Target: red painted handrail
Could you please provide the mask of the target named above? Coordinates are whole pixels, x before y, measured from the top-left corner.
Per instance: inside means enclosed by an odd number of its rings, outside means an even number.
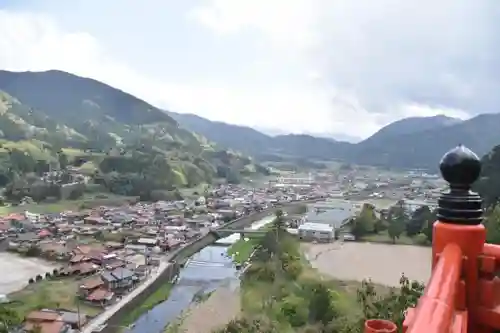
[[[449,243],[444,249],[435,267],[431,278],[427,286],[424,294],[419,301],[412,322],[409,327],[407,332],[412,333],[442,333],[449,332],[453,322],[455,311],[455,302],[462,265],[462,252],[459,246],[453,243]]]

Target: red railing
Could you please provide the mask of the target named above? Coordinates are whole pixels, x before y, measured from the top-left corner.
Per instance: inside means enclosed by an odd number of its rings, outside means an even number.
[[[408,309],[402,328],[389,321],[373,319],[365,321],[365,333],[396,333],[400,328],[403,333],[489,333],[500,332],[500,251],[500,246],[486,243],[486,228],[481,224],[482,216],[481,198],[470,190],[471,184],[478,179],[481,169],[479,158],[465,147],[459,146],[446,154],[441,161],[440,167],[443,178],[450,184],[450,191],[442,195],[439,201],[438,216],[443,219],[434,223],[433,229],[432,260],[432,275],[422,296],[415,308]]]
[[[483,225],[473,226],[450,225],[438,222],[434,225],[433,262],[433,270],[424,293],[415,308],[408,309],[406,317],[401,330],[405,333],[492,333],[500,330],[500,278],[496,276],[500,268],[500,246],[482,242],[479,252],[477,244],[485,238],[485,231]],[[396,325],[389,321],[376,319],[366,320],[365,327],[365,333],[394,333],[398,331]],[[444,244],[440,243],[452,239],[456,241]]]
[[[457,244],[452,243],[447,245],[441,254],[434,269],[433,274],[426,288],[424,295],[419,301],[417,308],[412,310],[412,315],[408,316],[403,326],[405,331],[409,333],[441,333],[450,332],[450,328],[456,319],[455,317],[462,314],[457,313],[455,304],[457,297],[462,266],[462,252],[460,248]],[[451,332],[458,333],[467,331],[460,328]]]

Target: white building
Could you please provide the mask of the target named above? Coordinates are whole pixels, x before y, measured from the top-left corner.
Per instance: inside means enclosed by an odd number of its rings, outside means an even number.
[[[437,201],[435,200],[417,201],[419,200],[404,200],[403,203],[403,207],[407,212],[412,213],[417,209],[424,206],[428,206],[431,210],[433,210],[437,208]]]
[[[346,220],[355,215],[358,210],[358,208],[350,202],[345,200],[326,200],[328,201],[319,202],[312,204],[308,205],[308,212],[306,215],[305,220],[311,223],[332,225],[335,228],[340,228]]]
[[[301,240],[311,241],[326,242],[332,242],[334,239],[334,227],[331,225],[320,223],[316,223],[306,222],[298,227],[298,235]]]

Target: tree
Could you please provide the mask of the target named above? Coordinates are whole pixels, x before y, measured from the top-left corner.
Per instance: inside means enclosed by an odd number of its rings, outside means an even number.
[[[410,307],[414,307],[417,303],[419,298],[423,295],[424,285],[416,281],[411,281],[402,274],[400,281],[400,288],[396,290],[392,290],[388,295],[382,296],[378,295],[376,291],[375,286],[371,281],[367,280],[362,282],[362,286],[358,291],[357,299],[363,310],[363,316],[362,321],[375,318],[384,319],[392,321],[400,328],[404,319],[405,311]]]
[[[432,242],[433,234],[433,225],[437,218],[437,211],[435,210],[433,211],[432,211],[430,216],[429,216],[422,229],[422,232],[426,237],[429,242]]]
[[[405,229],[406,215],[402,204],[397,204],[389,209],[387,220],[388,218],[388,230],[389,236],[392,240],[394,244],[397,238],[399,238]]]
[[[484,222],[487,231],[486,240],[487,242],[495,244],[500,244],[500,205],[496,205],[487,212],[485,221]]]
[[[339,315],[336,309],[335,310],[333,295],[329,289],[324,283],[320,282],[316,282],[311,285],[311,294],[309,298],[309,323],[320,323],[326,325],[331,321]]]
[[[429,207],[427,205],[417,208],[413,213],[411,218],[406,226],[406,231],[407,235],[411,237],[420,233],[428,221],[434,219],[433,215]]]
[[[17,312],[12,309],[7,306],[9,305],[1,304],[0,305],[0,333],[8,333],[11,329],[12,328],[20,324],[21,320],[18,315]]]
[[[473,188],[475,190],[480,194],[484,201],[486,207],[490,207],[495,205],[499,202],[500,196],[500,144],[499,146],[494,147],[492,151],[483,157],[481,161],[482,162],[481,175],[480,179],[476,182]]]
[[[372,205],[364,204],[361,211],[357,217],[353,220],[352,224],[351,233],[357,238],[361,237],[367,234],[374,232],[377,219],[375,215],[374,208]]]
[[[13,149],[9,151],[9,158],[13,169],[23,174],[35,171],[36,162],[31,155],[27,152],[17,149]]]
[[[216,333],[279,333],[280,331],[277,323],[271,321],[266,318],[247,318],[243,317],[243,318],[236,319],[231,321],[222,329],[216,331]]]

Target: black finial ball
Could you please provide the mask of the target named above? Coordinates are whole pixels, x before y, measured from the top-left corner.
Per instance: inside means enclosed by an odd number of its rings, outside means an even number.
[[[479,177],[481,170],[481,164],[480,160],[476,154],[466,147],[462,145],[460,145],[445,154],[441,160],[440,165],[440,170],[444,179],[453,187],[453,185],[467,187],[469,188]]]

